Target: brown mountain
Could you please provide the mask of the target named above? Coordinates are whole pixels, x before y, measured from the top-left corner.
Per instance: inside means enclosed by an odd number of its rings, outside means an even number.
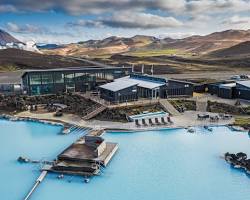
[[[8,33],[0,29],[0,45],[4,46],[5,45],[8,43],[21,43],[21,42]]]
[[[76,44],[71,44],[65,45],[59,49],[50,50],[46,50],[43,52],[47,53],[52,54],[66,55],[85,56],[89,56],[93,57],[103,55],[112,55],[114,54],[127,52],[133,49],[139,49],[148,45],[160,39],[151,36],[137,35],[136,36],[129,38],[112,36],[102,40],[90,40],[82,42],[80,42]]]
[[[250,39],[250,30],[229,30],[221,32],[217,32],[204,36],[198,36],[198,35],[176,40],[172,39],[164,39],[157,43],[152,43],[146,48],[151,49],[161,48],[166,49],[175,49],[180,50],[186,52],[191,52],[200,54],[204,54],[220,49],[228,48],[242,42],[249,41]]]
[[[105,47],[122,45],[126,45],[130,47],[137,46],[143,46],[151,43],[159,39],[156,38],[151,36],[137,35],[135,36],[130,38],[120,37],[114,36],[106,38],[102,40],[91,40],[84,42],[79,42],[79,44],[81,44],[86,47],[105,48]]]
[[[51,54],[67,55],[86,56],[91,57],[118,54],[133,52],[148,51],[170,50],[176,50],[176,52],[189,53],[206,54],[210,52],[231,47],[240,43],[250,40],[250,30],[225,30],[227,31],[217,32],[208,35],[202,36],[197,35],[181,39],[173,39],[171,38],[159,39],[155,37],[149,36],[138,35],[130,38],[118,37],[114,36],[101,40],[91,40],[74,44],[65,45],[63,48],[52,50],[48,50],[44,52]]]
[[[17,49],[3,49],[5,50],[0,50],[0,71],[6,71],[20,69],[41,69],[54,68],[69,67],[86,66],[90,66],[91,64],[81,61],[74,60],[69,58],[67,58],[60,56],[54,56],[41,54]]]
[[[225,57],[223,58],[230,57],[250,57],[250,41],[245,41],[247,42],[243,42],[229,48],[222,49],[215,51],[211,52],[208,56],[220,58]]]

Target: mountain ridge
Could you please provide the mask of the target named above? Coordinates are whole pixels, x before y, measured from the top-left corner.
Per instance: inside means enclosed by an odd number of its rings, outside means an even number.
[[[106,38],[102,40],[90,40],[78,42],[79,43],[66,44],[60,47],[60,49],[52,49],[55,51],[48,51],[45,53],[52,53],[62,55],[66,55],[87,56],[94,57],[100,55],[107,55],[120,54],[138,51],[152,51],[166,49],[172,49],[176,50],[180,52],[189,53],[202,54],[206,54],[220,49],[229,48],[242,42],[249,41],[250,39],[250,30],[224,30],[226,31],[216,32],[203,36],[195,35],[180,39],[176,39],[168,37],[162,39],[152,36],[140,35],[136,35],[132,37],[123,37],[113,36]]]
[[[5,31],[0,29],[0,45],[4,46],[9,43],[23,43],[17,39],[10,34]]]

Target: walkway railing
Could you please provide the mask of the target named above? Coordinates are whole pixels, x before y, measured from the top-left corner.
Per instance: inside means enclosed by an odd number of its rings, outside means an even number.
[[[46,171],[42,171],[42,172],[36,181],[34,185],[30,191],[26,196],[24,199],[25,200],[31,199],[30,198],[31,196],[35,190],[44,179],[46,176],[48,172]]]
[[[129,106],[140,105],[146,105],[155,104],[160,102],[160,100],[159,98],[155,99],[144,98],[146,99],[141,98],[137,100],[137,98],[135,101],[123,102],[114,102],[104,101],[106,100],[99,98],[101,97],[97,95],[93,95],[89,92],[85,92],[87,93],[76,93],[79,95],[84,98],[89,99],[97,103],[109,108],[116,108]]]

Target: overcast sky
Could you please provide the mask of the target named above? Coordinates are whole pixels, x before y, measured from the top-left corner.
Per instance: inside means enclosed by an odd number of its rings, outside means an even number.
[[[139,34],[142,35],[151,35],[159,37],[167,37],[180,38],[196,34],[202,35],[218,31],[230,29],[250,29],[250,0],[0,0],[0,28],[7,31],[23,41],[32,40],[36,42],[55,43],[65,43],[81,41],[92,39],[100,39],[115,35],[128,37]]]

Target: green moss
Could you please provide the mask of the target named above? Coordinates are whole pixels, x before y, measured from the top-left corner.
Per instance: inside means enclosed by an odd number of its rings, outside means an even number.
[[[179,109],[181,107],[185,108],[187,110],[196,110],[196,102],[191,100],[185,100],[180,99],[176,100],[169,100],[170,103],[177,109]]]
[[[127,55],[141,57],[149,57],[154,56],[169,55],[176,54],[178,51],[175,49],[163,49],[159,50],[146,50],[136,51],[132,51],[128,53],[127,54]]]
[[[235,119],[235,121],[234,125],[236,126],[240,126],[247,129],[250,129],[250,118],[241,118],[239,117]]]
[[[155,112],[159,111],[164,110],[161,106],[160,104],[153,104],[155,105],[141,106],[125,107],[121,108],[111,109],[107,109],[101,113],[96,116],[95,119],[105,121],[110,121],[123,122],[127,122],[127,116],[140,114],[145,111],[151,112]]]
[[[238,115],[244,115],[248,114],[245,108],[235,106],[223,103],[208,101],[208,109],[206,109],[210,112],[219,113],[224,113]]]

